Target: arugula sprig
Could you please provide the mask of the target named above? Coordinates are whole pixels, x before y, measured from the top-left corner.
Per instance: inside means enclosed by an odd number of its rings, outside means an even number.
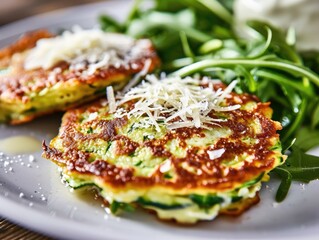
[[[162,70],[183,76],[195,74],[203,74],[218,78],[228,84],[234,80],[240,81],[235,90],[240,93],[245,92],[257,95],[263,102],[270,101],[274,111],[273,118],[282,123],[283,129],[279,134],[284,148],[290,147],[287,161],[281,166],[273,170],[282,180],[276,196],[277,201],[281,201],[286,197],[292,181],[308,182],[319,178],[319,158],[306,154],[309,149],[319,144],[319,76],[319,54],[313,53],[298,53],[294,47],[295,39],[293,28],[289,29],[287,34],[263,22],[257,21],[250,21],[247,25],[249,31],[254,33],[254,39],[243,39],[233,27],[235,26],[232,11],[232,0],[223,1],[219,0],[151,0],[152,6],[145,8],[143,0],[136,0],[128,17],[122,24],[106,16],[100,18],[101,26],[103,30],[122,32],[137,38],[147,37],[152,40],[163,62]],[[291,142],[296,140],[291,148]]]
[[[196,73],[215,73],[220,69],[224,70],[217,75],[225,82],[230,82],[235,78],[239,78],[244,81],[244,85],[239,86],[241,91],[253,93],[260,97],[263,101],[269,101],[273,102],[275,118],[281,122],[284,128],[281,133],[281,139],[284,147],[289,146],[293,138],[301,139],[306,137],[310,131],[312,139],[298,140],[290,150],[289,156],[285,163],[281,166],[277,167],[274,171],[282,180],[276,196],[276,201],[282,201],[288,193],[292,181],[297,181],[308,182],[319,178],[319,157],[310,155],[304,152],[319,143],[319,132],[314,130],[319,122],[319,109],[317,104],[308,104],[314,102],[318,103],[318,98],[316,93],[319,87],[319,77],[317,73],[302,65],[302,59],[294,49],[285,42],[285,39],[280,32],[276,32],[277,37],[273,39],[268,36],[275,36],[271,27],[259,22],[254,22],[255,29],[259,29],[262,24],[268,31],[264,44],[267,48],[263,47],[261,53],[257,58],[249,58],[245,57],[245,51],[240,51],[241,57],[229,58],[214,58],[202,60],[184,67],[174,72],[173,74],[184,76],[190,75]],[[303,125],[308,125],[308,133],[299,129]],[[231,70],[233,73],[230,77],[226,72]],[[242,45],[242,49],[250,49]],[[310,140],[316,144],[309,144]]]
[[[168,63],[174,60],[185,56],[181,42],[181,31],[187,36],[190,46],[196,48],[205,42],[215,37],[221,37],[219,36],[230,37],[233,31],[229,31],[232,21],[232,15],[219,1],[215,0],[206,1],[204,0],[163,0],[145,1],[137,0],[134,3],[130,13],[124,22],[119,22],[112,18],[106,15],[101,16],[99,20],[102,30],[109,31],[121,32],[136,38],[146,37],[152,40],[156,48],[159,55],[164,63]],[[145,8],[143,4],[152,5],[153,2],[153,7],[149,8]],[[215,12],[215,6],[219,6],[217,10]]]

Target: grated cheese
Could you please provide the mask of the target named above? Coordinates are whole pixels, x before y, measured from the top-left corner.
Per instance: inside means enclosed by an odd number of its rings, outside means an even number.
[[[171,162],[172,161],[168,160],[166,161],[161,165],[159,169],[161,173],[165,173],[169,171],[171,168]]]
[[[141,77],[142,77],[146,76],[149,71],[150,67],[151,67],[152,61],[149,59],[147,59],[144,64],[144,66],[142,70],[134,76],[134,78],[124,87],[123,92],[126,92],[133,87],[138,84],[139,81]]]
[[[112,86],[109,86],[106,88],[107,92],[107,97],[109,104],[109,109],[110,113],[112,113],[116,111],[116,103],[114,95],[114,91]]]
[[[153,126],[160,132],[160,125],[163,124],[170,130],[185,127],[208,128],[209,125],[214,125],[227,120],[218,118],[213,118],[208,115],[212,111],[222,112],[225,111],[232,111],[240,108],[240,105],[224,106],[224,101],[229,95],[237,82],[233,81],[229,86],[224,89],[215,90],[209,87],[205,88],[200,85],[204,82],[211,86],[216,83],[220,83],[220,81],[213,80],[206,78],[204,80],[188,77],[183,79],[176,76],[168,77],[164,76],[161,80],[153,75],[148,75],[144,81],[139,85],[131,89],[123,95],[118,95],[116,105],[119,106],[133,100],[136,101],[133,109],[127,111],[122,108],[118,108],[115,113],[116,118],[126,116],[129,118],[134,117],[136,118],[147,117],[142,121],[145,128]],[[114,102],[116,101],[111,99],[109,103],[110,111],[114,110]]]
[[[70,64],[70,70],[81,71],[88,75],[92,75],[97,70],[103,67],[113,66],[117,68],[123,66],[127,68],[130,59],[137,58],[151,43],[147,40],[134,41],[136,40],[122,34],[112,33],[106,33],[99,29],[90,29],[84,30],[79,27],[74,27],[72,31],[66,31],[62,34],[53,38],[41,39],[38,41],[36,45],[27,55],[24,67],[28,70],[40,68],[47,69],[51,68],[61,61],[65,61]]]
[[[91,121],[96,119],[98,117],[98,113],[96,112],[92,113],[91,113],[88,118],[87,121]]]
[[[220,149],[212,150],[208,150],[207,152],[209,156],[210,160],[212,160],[216,159],[220,157],[224,154],[225,150],[226,149],[222,148]]]

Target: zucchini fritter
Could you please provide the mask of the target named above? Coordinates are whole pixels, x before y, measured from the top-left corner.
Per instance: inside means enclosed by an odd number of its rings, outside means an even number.
[[[261,103],[255,96],[246,94],[237,94],[231,91],[234,85],[226,87],[219,81],[172,77],[160,80],[151,77],[139,86],[132,89],[123,96],[118,96],[115,110],[109,111],[113,103],[102,100],[90,105],[68,111],[64,116],[58,136],[51,141],[50,146],[43,144],[44,157],[53,161],[60,167],[63,179],[73,188],[95,185],[100,191],[100,195],[110,203],[111,210],[115,212],[120,208],[125,208],[131,204],[154,210],[160,219],[173,219],[182,223],[194,223],[200,220],[211,220],[220,213],[229,214],[238,214],[257,202],[262,181],[268,181],[268,172],[283,162],[285,158],[281,153],[281,145],[276,131],[282,128],[279,123],[271,120],[272,110],[267,103]]]
[[[71,32],[66,32],[58,36],[54,36],[45,30],[41,30],[27,34],[10,46],[0,50],[0,122],[8,122],[12,124],[17,124],[29,121],[38,116],[57,111],[65,110],[92,100],[104,94],[106,86],[112,85],[117,89],[121,89],[133,75],[143,70],[146,72],[151,71],[159,64],[159,60],[149,40],[134,40],[126,36],[118,34],[106,33],[96,29],[88,30],[78,30]]]

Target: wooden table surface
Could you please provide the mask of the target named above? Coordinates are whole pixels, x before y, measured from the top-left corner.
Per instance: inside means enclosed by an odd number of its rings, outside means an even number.
[[[4,25],[23,18],[34,15],[47,12],[54,10],[77,5],[91,3],[100,1],[104,0],[5,0],[7,1],[2,0],[0,7],[0,26]],[[53,238],[51,238],[35,232],[29,230],[15,224],[9,221],[2,217],[0,212],[0,240],[49,240]]]
[[[43,235],[33,232],[27,229],[21,227],[7,220],[0,217],[0,239],[3,240],[23,240],[21,239],[29,240],[48,240],[53,239]]]

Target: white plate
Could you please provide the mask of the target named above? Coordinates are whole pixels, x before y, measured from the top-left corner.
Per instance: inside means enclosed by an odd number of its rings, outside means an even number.
[[[111,216],[96,201],[88,201],[78,197],[63,186],[59,179],[59,175],[54,165],[48,161],[41,158],[40,152],[34,153],[37,161],[33,162],[28,161],[29,154],[25,154],[19,158],[15,156],[0,156],[0,214],[24,226],[55,237],[66,239],[172,239],[233,239],[262,238],[266,239],[301,238],[315,238],[319,236],[319,209],[318,205],[319,189],[319,181],[315,181],[308,185],[294,184],[286,200],[280,204],[275,203],[274,195],[279,182],[274,179],[265,185],[261,192],[261,202],[239,217],[220,217],[212,222],[207,222],[185,227],[158,221],[154,216],[142,211],[124,215],[120,217]],[[98,15],[105,12],[122,17],[126,15],[130,4],[126,1],[108,1],[108,2],[77,7],[37,16],[11,24],[0,29],[0,47],[12,42],[23,32],[44,27],[53,30],[69,28],[76,23],[86,28],[96,25]],[[57,115],[45,117],[21,126],[12,126],[0,125],[0,139],[16,135],[24,135],[33,136],[40,140],[44,139],[48,141],[57,134],[61,115]],[[312,153],[319,154],[319,148]]]

